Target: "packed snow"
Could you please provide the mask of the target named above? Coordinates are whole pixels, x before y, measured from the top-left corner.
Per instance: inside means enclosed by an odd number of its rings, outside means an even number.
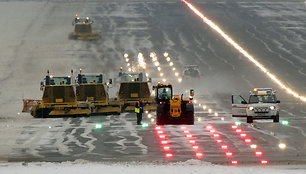
[[[159,164],[133,163],[113,163],[115,164],[107,163],[88,163],[85,161],[70,162],[58,163],[4,163],[0,164],[0,169],[1,173],[10,174],[20,174],[18,173],[27,174],[38,174],[45,173],[43,174],[66,173],[81,174],[88,173],[93,174],[97,173],[126,174],[128,173],[133,174],[154,174],[158,173],[177,174],[220,174],[224,173],[229,174],[260,174],[264,173],[275,174],[285,174],[289,173],[300,174],[306,174],[306,165],[286,166],[288,165],[280,166],[221,166],[208,163],[197,160],[189,160],[189,161],[177,163],[165,164]]]

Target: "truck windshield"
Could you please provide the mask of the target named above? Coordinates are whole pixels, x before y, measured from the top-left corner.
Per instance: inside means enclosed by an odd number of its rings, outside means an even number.
[[[276,99],[275,95],[251,95],[249,101],[250,105],[252,103],[276,103],[277,100]]]
[[[82,83],[102,83],[102,76],[91,75],[87,75],[82,77],[83,79],[82,78]]]
[[[161,87],[163,88],[158,88],[158,98],[161,99],[171,99],[171,88],[167,87]]]
[[[127,82],[138,81],[142,81],[141,76],[140,78],[140,74],[122,74],[121,79],[122,82]]]

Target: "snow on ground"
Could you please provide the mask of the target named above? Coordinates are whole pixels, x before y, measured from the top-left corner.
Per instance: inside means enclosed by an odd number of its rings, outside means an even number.
[[[4,163],[0,164],[0,169],[1,173],[10,174],[20,174],[18,173],[27,174],[39,174],[43,173],[45,174],[66,173],[81,174],[88,173],[93,174],[97,173],[126,174],[154,174],[158,173],[177,174],[220,174],[224,173],[231,174],[260,174],[264,173],[275,174],[285,174],[289,173],[300,174],[306,174],[306,165],[294,166],[249,166],[221,166],[195,160],[189,160],[189,161],[180,163],[164,164],[155,164],[133,163],[118,163],[114,164],[98,163],[89,163],[82,161],[75,162],[53,163]]]

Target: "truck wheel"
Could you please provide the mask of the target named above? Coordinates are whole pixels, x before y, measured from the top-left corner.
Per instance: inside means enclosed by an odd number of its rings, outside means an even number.
[[[275,117],[274,115],[273,122],[279,122],[279,115],[278,113]]]
[[[253,123],[253,118],[251,116],[247,116],[247,123]]]

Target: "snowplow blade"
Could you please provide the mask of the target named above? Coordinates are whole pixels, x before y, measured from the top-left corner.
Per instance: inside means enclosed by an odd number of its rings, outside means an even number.
[[[23,107],[22,112],[29,113],[34,105],[41,102],[41,100],[33,99],[23,99]]]
[[[98,40],[100,37],[100,35],[95,33],[92,34],[88,34],[84,35],[85,34],[79,34],[71,33],[68,38],[72,40]]]
[[[132,103],[125,103],[123,106],[122,111],[129,112],[134,112],[135,110],[135,105],[137,101],[136,101]],[[143,109],[145,111],[155,111],[156,109],[156,104],[154,103],[150,103],[148,104],[144,104]]]

